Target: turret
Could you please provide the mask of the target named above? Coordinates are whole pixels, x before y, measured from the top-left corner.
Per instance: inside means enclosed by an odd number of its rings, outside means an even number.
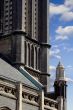
[[[65,78],[64,67],[59,61],[59,64],[57,65],[56,72],[56,78],[54,84],[55,94],[55,98],[59,100],[60,102],[60,106],[61,106],[59,110],[68,110],[66,109],[67,105],[66,101],[67,97],[66,95],[67,93],[67,89],[66,91],[67,86]]]
[[[59,62],[58,66],[57,64],[56,73],[56,81],[63,80],[65,79],[64,66]]]

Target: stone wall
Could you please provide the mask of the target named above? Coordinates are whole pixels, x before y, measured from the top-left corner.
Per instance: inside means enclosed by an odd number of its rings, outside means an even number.
[[[35,89],[25,85],[18,82],[8,81],[10,80],[0,78],[0,108],[3,107],[7,107],[12,110],[45,110],[43,109],[48,110],[59,110],[57,109],[58,105],[57,101],[51,99],[46,97],[44,97],[44,91],[42,90],[43,91],[37,90]]]
[[[9,37],[4,38],[0,39],[0,53],[6,54],[10,54],[11,52],[11,41]]]

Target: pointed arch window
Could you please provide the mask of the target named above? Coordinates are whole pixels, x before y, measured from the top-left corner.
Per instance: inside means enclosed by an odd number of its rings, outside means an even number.
[[[42,69],[40,68],[40,64],[41,56],[40,58],[41,52],[40,47],[38,50],[38,70]]]
[[[25,40],[25,57],[24,55],[25,59],[25,66],[27,63],[27,45]]]
[[[32,44],[31,49],[31,67],[34,68],[34,48]]]
[[[38,59],[37,54],[37,47],[35,47],[35,69],[37,69],[37,63]]]
[[[30,66],[30,44],[28,42],[28,66]]]

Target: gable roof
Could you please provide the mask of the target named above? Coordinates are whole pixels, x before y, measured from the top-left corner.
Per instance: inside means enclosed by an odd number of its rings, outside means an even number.
[[[24,84],[26,84],[34,88],[39,89],[39,90],[43,88],[43,85],[40,83],[28,73],[25,69],[22,68],[21,67],[19,71],[15,68],[2,59],[0,57],[0,77],[8,78],[8,79],[16,82],[20,82]]]
[[[28,81],[29,80],[36,86],[40,89],[40,90],[44,88],[44,86],[31,75],[24,69],[21,67],[20,66],[20,71],[27,79],[28,77]]]

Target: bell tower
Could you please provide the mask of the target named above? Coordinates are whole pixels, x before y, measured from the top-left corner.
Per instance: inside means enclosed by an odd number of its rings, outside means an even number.
[[[65,79],[64,67],[59,61],[59,63],[56,69],[56,77],[54,85],[55,93],[55,97],[59,102],[59,110],[67,110],[67,83]]]
[[[5,56],[8,60],[12,61],[12,62],[18,69],[21,65],[22,66],[33,76],[45,86],[46,89],[48,85],[47,84],[48,78],[46,77],[50,76],[48,66],[49,66],[48,61],[49,63],[49,55],[48,55],[50,47],[49,40],[48,27],[49,29],[48,22],[48,16],[49,18],[48,11],[48,0],[2,0],[1,3],[1,9],[0,14],[2,15],[0,19],[0,23],[1,21],[2,23],[0,27],[0,32],[1,30],[2,34],[0,37],[1,38],[0,43],[0,53]]]

